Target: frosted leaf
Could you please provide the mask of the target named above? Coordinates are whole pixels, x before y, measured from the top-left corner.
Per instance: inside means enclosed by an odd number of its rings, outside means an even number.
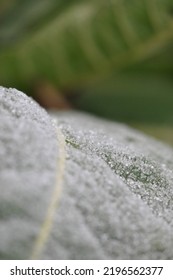
[[[118,175],[128,186],[131,191],[136,194],[139,194],[144,201],[152,207],[152,211],[164,216],[166,210],[166,219],[168,219],[167,214],[167,210],[173,210],[173,190],[172,186],[173,180],[173,175],[172,171],[173,163],[173,150],[169,147],[158,142],[151,138],[145,136],[134,130],[130,129],[126,126],[113,123],[83,115],[77,115],[64,116],[60,116],[64,124],[63,130],[66,137],[66,141],[68,145],[77,148],[85,153],[95,155],[104,161],[109,166],[113,173]],[[173,220],[173,216],[169,216],[170,224]],[[158,201],[162,201],[162,203],[158,203]]]
[[[88,115],[71,112],[51,114],[52,118],[58,120],[53,125],[47,113],[34,102],[23,94],[15,90],[0,88],[0,185],[1,194],[0,199],[0,259],[24,259],[33,257],[41,259],[173,259],[173,176],[172,172],[173,164],[173,149],[124,125],[105,121]],[[36,249],[37,240],[45,234],[40,230],[44,228],[45,223],[50,226],[40,250]],[[54,203],[55,186],[59,187],[60,181],[63,185],[59,203]],[[53,209],[51,221],[47,215],[51,209]],[[32,254],[35,250],[38,254]],[[55,134],[57,129],[59,134]]]
[[[125,258],[144,259],[172,258],[173,256],[173,185],[173,176],[172,172],[173,160],[173,151],[170,147],[140,133],[124,125],[113,123],[95,118],[85,114],[69,113],[54,114],[58,119],[59,123],[66,138],[68,158],[66,164],[66,177],[63,197],[61,202],[61,206],[57,215],[57,223],[52,234],[56,237],[56,230],[62,226],[60,215],[66,218],[68,222],[63,224],[63,231],[58,233],[58,239],[65,247],[66,237],[70,227],[70,239],[73,246],[73,250],[64,252],[63,258],[103,258],[121,259]],[[46,251],[50,255],[61,257],[50,241]],[[90,250],[86,249],[94,238],[97,242]],[[70,204],[70,212],[76,211],[74,217],[69,218],[69,213],[68,208]],[[80,227],[86,226],[80,234]],[[82,244],[78,243],[79,238]],[[78,253],[74,249],[75,247]]]
[[[49,202],[48,197],[50,197],[55,180],[56,158],[58,154],[55,132],[52,126],[51,120],[47,113],[28,97],[22,93],[14,89],[7,89],[0,87],[0,193],[0,259],[22,259],[27,258],[33,241],[37,234],[37,227],[41,227]],[[42,192],[45,195],[41,196]]]

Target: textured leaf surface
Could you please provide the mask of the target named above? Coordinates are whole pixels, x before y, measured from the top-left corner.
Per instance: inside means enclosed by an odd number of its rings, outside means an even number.
[[[1,47],[0,59],[1,63],[0,70],[0,82],[6,85],[12,84],[25,85],[34,80],[41,78],[46,78],[63,87],[70,87],[79,85],[79,83],[84,84],[89,80],[104,76],[114,69],[119,70],[158,52],[165,46],[169,45],[173,38],[172,0],[168,0],[164,1],[160,0],[117,0],[107,1],[103,0],[99,1],[80,1],[72,5],[68,2],[43,0],[45,2],[37,1],[23,2],[21,13],[25,23],[21,27],[20,17],[16,21],[16,16],[12,16],[9,27],[6,22],[10,14],[8,8],[6,17],[1,19]],[[19,7],[20,1],[16,1],[15,11],[18,11]],[[4,43],[6,49],[1,48]],[[51,15],[52,9],[54,10],[52,18]]]
[[[121,124],[108,122],[86,115],[72,112],[61,114],[55,113],[51,116],[58,120],[58,128],[61,132],[58,136],[58,154],[55,144],[55,135],[48,117],[41,109],[18,92],[1,89],[0,95],[1,99],[0,108],[1,119],[0,150],[4,154],[1,158],[0,181],[1,194],[0,199],[1,214],[0,219],[0,259],[32,258],[47,259],[173,259],[173,173],[173,150],[168,146],[164,145]],[[56,188],[54,190],[55,157],[58,157]],[[61,182],[63,186],[59,203],[53,198],[60,189]]]
[[[50,201],[45,198],[51,196],[55,180],[55,171],[57,159],[57,150],[56,135],[50,119],[44,110],[42,109],[34,102],[22,93],[16,90],[8,90],[0,87],[0,178],[0,189],[1,193],[0,200],[0,259],[23,259],[28,258],[28,253],[32,244],[33,236],[37,234],[38,229],[41,225],[46,209]],[[44,193],[43,197],[40,197],[40,193]]]

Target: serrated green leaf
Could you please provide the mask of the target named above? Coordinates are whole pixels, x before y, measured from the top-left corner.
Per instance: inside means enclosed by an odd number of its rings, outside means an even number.
[[[49,13],[54,5],[55,8],[54,15],[51,19],[50,13],[45,24],[40,24],[35,32],[29,25],[27,33],[8,45],[4,51],[1,47],[0,58],[1,63],[0,70],[0,82],[3,84],[25,86],[36,79],[47,79],[57,84],[58,86],[67,88],[76,87],[80,84],[85,84],[89,81],[101,78],[114,70],[119,71],[148,57],[159,52],[173,40],[172,0],[168,0],[164,1],[160,0],[116,0],[86,1],[74,2],[71,6],[68,2],[59,13],[59,8],[51,1]],[[30,4],[28,4],[28,20],[31,21],[30,8]],[[40,23],[46,18],[44,11],[41,15]],[[19,27],[21,28],[21,24],[17,25],[16,34]],[[43,2],[48,4],[48,0]]]

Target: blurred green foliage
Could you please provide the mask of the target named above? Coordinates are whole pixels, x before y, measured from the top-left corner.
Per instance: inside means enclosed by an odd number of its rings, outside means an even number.
[[[172,107],[173,99],[173,7],[173,0],[70,0],[29,0],[0,0],[0,84],[4,86],[16,87],[29,93],[36,80],[46,80],[54,85],[63,92],[79,92],[74,104],[79,108],[109,118],[132,123],[156,123],[170,125],[173,121]]]

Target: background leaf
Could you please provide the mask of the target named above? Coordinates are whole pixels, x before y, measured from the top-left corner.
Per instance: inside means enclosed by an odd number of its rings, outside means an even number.
[[[0,73],[1,78],[0,82],[7,85],[16,84],[23,86],[29,85],[34,79],[45,78],[64,88],[76,88],[80,84],[85,84],[91,80],[100,79],[114,70],[119,70],[144,59],[158,52],[172,41],[173,35],[172,1],[168,0],[164,1],[160,0],[139,0],[81,1],[74,1],[74,3],[67,1],[37,1],[36,5],[34,1],[27,2],[22,0],[22,7],[19,8],[21,1],[17,0],[12,10],[7,9],[5,17],[1,17],[1,49],[0,58],[1,62]],[[20,13],[20,17],[16,18],[16,12]],[[4,43],[5,49],[2,48]]]

